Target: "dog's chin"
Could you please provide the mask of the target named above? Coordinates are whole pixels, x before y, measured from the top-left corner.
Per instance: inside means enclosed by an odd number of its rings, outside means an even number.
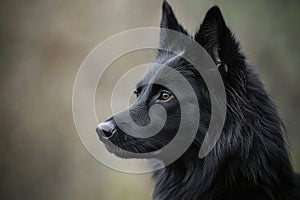
[[[104,143],[106,148],[108,151],[109,152],[115,155],[120,158],[127,159],[157,159],[157,155],[158,155],[160,151],[153,152],[147,153],[143,153],[136,151],[138,152],[132,152],[129,150],[123,149],[114,145],[106,143]]]
[[[135,155],[131,152],[129,152],[127,151],[122,149],[115,146],[105,144],[105,146],[108,151],[109,152],[115,155],[120,158],[127,159],[133,159],[137,157],[138,156],[133,156]]]

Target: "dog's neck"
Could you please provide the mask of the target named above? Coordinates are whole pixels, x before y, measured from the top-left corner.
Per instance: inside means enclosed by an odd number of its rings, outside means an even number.
[[[249,199],[267,199],[276,200],[287,199],[287,191],[292,187],[294,179],[294,174],[285,145],[283,137],[282,125],[274,105],[268,97],[259,81],[256,81],[256,87],[253,88],[261,87],[262,93],[256,94],[249,89],[246,97],[241,96],[247,104],[246,107],[236,105],[233,99],[227,94],[228,101],[235,110],[228,109],[226,121],[221,136],[212,151],[203,159],[198,159],[199,146],[191,147],[180,159],[166,167],[154,173],[155,189],[153,195],[153,199],[164,200],[170,199],[175,200],[199,200],[216,200],[220,199],[224,200],[237,198],[239,193],[241,197],[249,196]],[[246,102],[246,98],[255,99],[251,102]],[[241,117],[236,115],[241,113]]]
[[[180,159],[168,166],[153,173],[153,176],[155,187],[153,194],[153,199],[156,200],[199,200],[197,199],[206,200],[231,200],[240,195],[243,197],[248,193],[249,199],[286,199],[286,192],[292,184],[293,176],[293,172],[288,163],[273,163],[273,165],[261,166],[262,168],[266,168],[265,174],[261,174],[262,170],[260,169],[253,169],[254,166],[259,167],[258,160],[250,164],[245,160],[234,160],[234,157],[229,157],[220,163],[218,163],[210,155],[203,159]],[[259,163],[264,165],[267,163]]]

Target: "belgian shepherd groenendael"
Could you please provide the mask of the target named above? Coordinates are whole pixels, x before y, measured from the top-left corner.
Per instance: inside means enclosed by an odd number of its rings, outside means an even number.
[[[225,23],[219,8],[215,6],[209,10],[199,30],[193,38],[197,42],[207,51],[218,67],[226,88],[227,104],[226,119],[221,136],[213,149],[206,157],[199,159],[198,153],[210,119],[210,103],[208,91],[200,75],[186,60],[167,51],[159,50],[155,63],[166,63],[182,74],[188,79],[196,93],[201,111],[201,117],[197,134],[191,146],[185,151],[181,157],[166,167],[154,172],[155,187],[152,199],[167,200],[269,200],[299,199],[299,176],[294,173],[288,155],[283,137],[283,126],[275,107],[265,90],[258,76],[246,62],[244,55],[240,52],[239,45]],[[178,128],[180,116],[179,103],[173,93],[166,88],[158,84],[138,85],[135,92],[137,96],[136,102],[129,108],[131,117],[135,123],[141,126],[148,124],[150,120],[148,114],[149,108],[155,104],[159,104],[165,107],[167,114],[167,119],[163,128],[158,134],[149,138],[136,138],[125,133],[117,126],[113,116],[98,125],[97,132],[101,140],[105,143],[108,150],[120,157],[126,158],[131,157],[123,151],[117,150],[106,142],[111,141],[115,145],[128,152],[142,153],[156,151],[171,141]],[[169,4],[164,0],[161,27],[177,31],[190,37],[186,30],[179,24]],[[175,41],[171,41],[167,34],[161,33],[161,45],[170,45],[170,48],[185,49]],[[155,76],[158,67],[151,67],[143,79]]]

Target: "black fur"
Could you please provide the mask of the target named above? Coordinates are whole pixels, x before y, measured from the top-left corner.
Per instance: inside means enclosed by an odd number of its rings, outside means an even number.
[[[299,189],[300,179],[294,172],[291,165],[283,137],[284,128],[276,110],[275,106],[266,92],[258,76],[246,62],[244,56],[241,52],[238,43],[226,25],[219,8],[215,6],[209,10],[199,30],[195,35],[193,39],[203,46],[219,67],[226,88],[227,104],[227,112],[225,124],[221,136],[213,150],[205,158],[199,159],[197,155],[210,120],[210,103],[208,91],[200,75],[195,71],[191,65],[181,58],[170,61],[169,65],[180,72],[188,79],[195,90],[198,97],[201,110],[201,118],[198,133],[193,143],[185,153],[177,160],[164,168],[154,172],[153,176],[155,187],[153,194],[153,199],[166,200],[250,200],[293,200],[300,199]],[[157,85],[137,85],[138,100],[129,108],[133,120],[140,125],[145,125],[149,123],[148,108],[157,102],[166,108],[168,116],[166,124],[159,134],[145,139],[137,139],[122,132],[116,125],[112,117],[106,121],[114,124],[114,134],[109,140],[125,151],[141,153],[155,151],[167,144],[174,136],[178,127],[180,115],[176,98],[169,102],[157,101],[161,92],[167,89]],[[187,35],[189,34],[178,22],[169,4],[164,0],[161,27],[177,31]],[[176,41],[172,41],[162,30],[161,37],[161,46],[173,48],[184,48],[176,45]],[[170,52],[159,50],[156,63],[166,63],[175,56]],[[108,150],[121,157],[133,157],[123,152],[112,148],[107,144]],[[156,73],[157,67],[153,66],[147,73],[143,79],[151,78]],[[100,136],[101,141],[107,141]]]

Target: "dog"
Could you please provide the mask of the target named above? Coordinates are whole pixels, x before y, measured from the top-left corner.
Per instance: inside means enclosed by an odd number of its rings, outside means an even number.
[[[250,65],[246,63],[245,57],[240,49],[239,43],[226,25],[221,12],[217,6],[212,7],[207,13],[198,31],[192,37],[177,20],[171,7],[168,2],[164,0],[162,11],[161,28],[178,32],[190,38],[202,46],[217,66],[224,84],[226,95],[226,118],[220,137],[212,150],[203,158],[198,157],[199,151],[209,125],[211,114],[211,103],[208,89],[202,77],[187,60],[167,50],[158,50],[156,59],[154,63],[166,64],[187,78],[197,97],[197,103],[201,109],[201,115],[195,137],[190,145],[175,161],[153,173],[154,186],[153,199],[162,200],[270,200],[293,200],[300,199],[300,177],[293,170],[283,137],[284,127],[275,107],[258,76]],[[159,150],[169,143],[174,139],[179,128],[181,116],[181,109],[195,108],[188,97],[183,97],[183,102],[179,102],[178,98],[167,87],[153,83],[144,84],[157,75],[160,67],[155,64],[147,72],[134,92],[137,96],[136,101],[127,109],[134,124],[143,127],[151,123],[151,119],[159,116],[149,116],[150,106],[159,105],[164,107],[167,117],[161,130],[153,136],[141,138],[127,134],[119,126],[115,119],[119,117],[120,113],[113,116],[98,125],[96,131],[100,139],[109,151],[122,158],[152,158],[146,152],[158,152],[155,157],[164,161],[164,158],[159,156]],[[162,31],[160,37],[161,46],[177,52],[183,52],[187,45],[174,40]],[[134,130],[134,125],[124,122],[126,127],[130,130]],[[161,78],[169,82],[172,78],[160,74]],[[187,135],[189,130],[185,130]]]

